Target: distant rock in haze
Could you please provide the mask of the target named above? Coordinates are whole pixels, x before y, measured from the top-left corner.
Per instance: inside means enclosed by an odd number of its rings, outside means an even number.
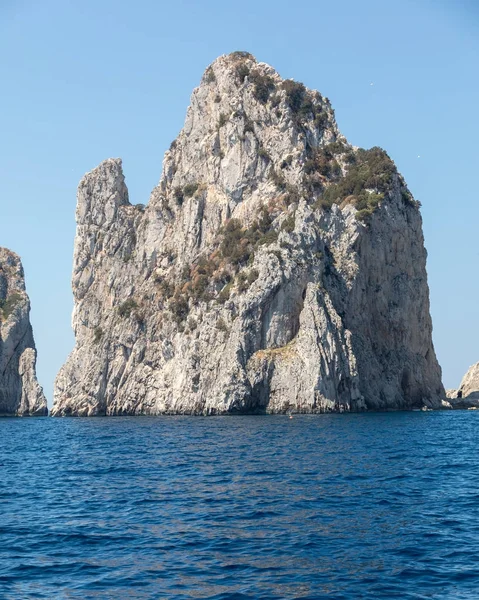
[[[29,318],[30,304],[25,288],[24,273],[20,259],[16,254],[5,248],[0,248],[0,415],[19,416],[42,416],[47,415],[47,405],[45,397],[36,377],[36,352],[32,329]]]
[[[238,52],[214,60],[193,93],[183,129],[165,155],[161,179],[146,206],[130,204],[120,159],[108,159],[84,177],[79,184],[73,275],[75,348],[56,378],[53,415],[192,414],[315,412],[441,407],[445,394],[433,345],[422,224],[419,208],[391,159],[382,149],[363,150],[351,146],[338,129],[329,99],[297,82],[282,79],[275,70],[246,53]]]

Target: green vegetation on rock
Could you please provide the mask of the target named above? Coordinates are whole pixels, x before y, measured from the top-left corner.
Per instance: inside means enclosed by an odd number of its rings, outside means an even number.
[[[14,292],[8,296],[4,299],[0,299],[0,308],[1,314],[5,320],[10,316],[19,302],[22,298],[21,294],[17,292]]]
[[[231,53],[230,52],[229,57],[235,60],[248,59],[255,60],[253,55],[250,53],[246,51],[235,51]]]
[[[129,298],[118,307],[118,312],[120,316],[120,317],[129,318],[131,315],[132,311],[136,309],[138,305],[137,306],[137,302],[132,298]]]
[[[344,202],[352,204],[358,209],[357,218],[364,221],[372,214],[386,194],[390,191],[396,171],[395,165],[385,151],[378,147],[374,147],[369,150],[360,149],[356,152],[355,161],[349,168],[345,176],[327,187],[318,201],[317,205],[326,208]]]
[[[189,197],[193,196],[198,189],[199,185],[196,183],[191,183],[187,185],[183,188],[183,192],[185,197]]]
[[[250,72],[250,68],[243,62],[241,62],[236,66],[235,71],[236,75],[240,83],[243,83],[246,78],[249,74]]]
[[[207,83],[213,83],[217,80],[216,79],[215,75],[211,66],[207,68],[205,74],[205,78]]]
[[[271,92],[275,90],[275,84],[273,78],[267,75],[262,74],[258,71],[253,70],[249,75],[249,81],[253,84],[254,88],[253,93],[254,98],[260,102],[260,103],[265,104],[268,102]]]
[[[326,112],[322,108],[320,104],[321,96],[318,94],[314,95],[306,89],[302,83],[291,80],[286,80],[282,82],[282,87],[286,92],[286,102],[291,111],[296,124],[299,125],[312,118],[316,128],[323,129],[328,122],[328,118]],[[313,102],[314,98],[316,98],[316,102]]]

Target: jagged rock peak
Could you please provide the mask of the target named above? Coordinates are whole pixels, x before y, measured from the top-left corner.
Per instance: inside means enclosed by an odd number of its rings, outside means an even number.
[[[23,416],[31,415],[42,416],[47,414],[47,407],[46,400],[36,378],[36,353],[32,329],[29,319],[30,303],[25,290],[24,273],[20,258],[16,254],[5,248],[0,248],[0,415]]]
[[[211,185],[219,185],[223,195],[234,202],[239,202],[251,186],[252,181],[261,188],[271,187],[271,180],[275,175],[286,183],[295,183],[301,166],[321,144],[337,141],[347,142],[339,133],[329,101],[319,94],[292,80],[283,80],[272,67],[264,63],[259,63],[248,53],[236,52],[216,59],[206,70],[199,87],[193,91],[183,130],[165,155],[163,174],[159,192],[180,195],[185,186],[207,188]]]
[[[77,204],[76,222],[80,224],[86,220],[99,226],[115,220],[119,206],[130,205],[122,167],[122,160],[110,158],[105,160],[98,166],[83,177],[79,183],[78,194],[84,201]],[[99,208],[95,205],[100,203]]]
[[[73,275],[75,348],[56,378],[53,415],[65,415],[262,412],[317,412],[442,406],[444,391],[433,346],[421,218],[418,205],[388,155],[381,149],[362,150],[351,146],[339,132],[328,100],[293,80],[283,80],[273,69],[246,53],[234,53],[214,60],[193,92],[182,131],[165,155],[162,176],[147,205],[130,205],[119,160],[109,159],[84,177],[79,185]]]

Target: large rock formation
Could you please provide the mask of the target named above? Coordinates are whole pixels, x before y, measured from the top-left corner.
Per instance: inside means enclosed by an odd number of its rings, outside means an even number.
[[[352,147],[339,132],[329,100],[291,80],[282,80],[273,68],[242,52],[218,58],[206,71],[199,86],[193,93],[184,128],[165,155],[162,177],[147,206],[130,204],[120,159],[109,159],[84,177],[79,184],[73,278],[75,348],[55,379],[54,415],[185,414],[213,414],[237,412],[318,412],[441,406],[444,391],[432,341],[421,217],[417,205],[388,155],[377,147],[367,151]]]
[[[42,416],[47,414],[47,404],[42,389],[37,382],[35,369],[36,363],[36,353],[32,329],[29,318],[30,306],[29,299],[25,290],[24,273],[20,259],[16,254],[4,248],[0,248],[0,416],[11,415],[25,416],[29,415]]]

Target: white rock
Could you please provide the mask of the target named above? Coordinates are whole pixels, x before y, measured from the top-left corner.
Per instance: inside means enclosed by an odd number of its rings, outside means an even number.
[[[367,225],[355,219],[356,210],[348,201],[327,211],[313,206],[327,177],[315,171],[310,188],[302,185],[310,155],[331,142],[342,141],[350,153],[356,152],[339,132],[329,102],[316,93],[305,91],[312,107],[301,118],[289,107],[285,83],[272,68],[252,58],[222,56],[208,68],[199,87],[193,93],[184,128],[165,156],[162,177],[144,210],[129,204],[120,159],[108,159],[81,180],[79,187],[73,275],[75,348],[56,378],[53,415],[134,414],[213,414],[239,412],[319,412],[442,406],[445,395],[432,341],[421,216],[415,204],[404,200],[405,183],[396,172],[389,195],[374,212]],[[213,298],[189,299],[184,320],[177,324],[165,299],[170,287],[184,288],[177,296],[186,301],[190,284],[182,280],[182,271],[197,264],[200,257],[213,262],[219,256],[223,227],[229,218],[238,218],[246,229],[259,217],[263,206],[273,215],[276,232],[295,210],[293,231],[282,230],[277,240],[256,248],[252,262],[241,269],[244,276],[259,276],[241,292],[237,275],[228,301],[218,302],[219,284],[214,291],[210,274],[207,281]],[[269,76],[274,87],[266,104],[257,99],[257,80]],[[286,185],[303,199],[287,208],[284,203]],[[242,83],[238,77],[238,66],[249,72]],[[345,155],[337,155],[337,163],[345,170]]]

